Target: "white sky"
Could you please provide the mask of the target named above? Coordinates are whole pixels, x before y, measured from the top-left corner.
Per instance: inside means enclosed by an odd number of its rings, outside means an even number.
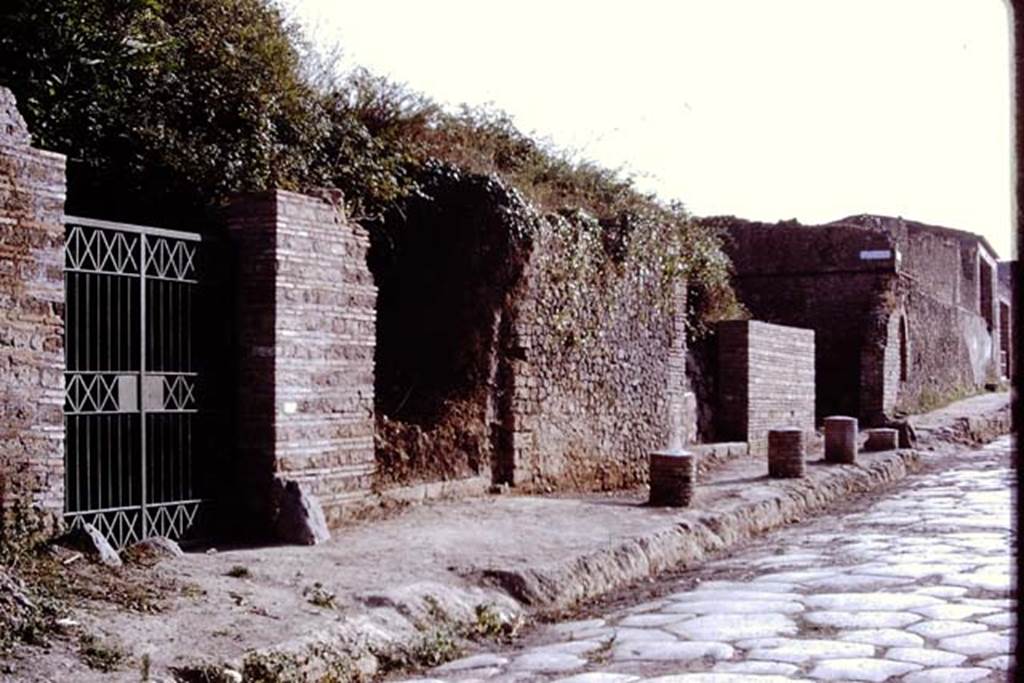
[[[519,127],[603,164],[636,174],[639,186],[666,199],[679,198],[697,215],[730,214],[757,220],[798,219],[805,223],[828,222],[857,212],[895,215],[984,234],[1004,259],[1012,255],[1011,55],[1008,10],[1001,0],[515,0],[279,0],[319,43],[341,43],[346,64],[363,66],[424,92],[441,103],[493,104],[511,114]]]

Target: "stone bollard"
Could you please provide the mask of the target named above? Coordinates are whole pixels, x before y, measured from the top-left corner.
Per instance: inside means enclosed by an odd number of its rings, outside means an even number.
[[[781,428],[768,431],[768,464],[769,476],[773,478],[799,478],[804,476],[805,466],[805,457],[804,434],[803,430],[798,428]]]
[[[824,419],[825,444],[824,455],[826,461],[833,463],[852,464],[856,462],[857,448],[858,420],[852,417],[842,416],[831,416]]]
[[[688,506],[693,498],[696,481],[696,456],[691,452],[679,450],[672,451],[658,451],[650,453],[650,495],[649,504],[653,506],[682,507]]]
[[[866,430],[867,438],[863,447],[865,451],[883,451],[896,450],[898,447],[898,430],[891,428],[875,428]]]

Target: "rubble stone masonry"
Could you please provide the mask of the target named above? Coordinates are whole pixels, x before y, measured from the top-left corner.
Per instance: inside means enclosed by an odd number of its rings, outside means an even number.
[[[621,300],[610,302],[601,319],[600,344],[590,349],[562,349],[556,341],[551,322],[538,314],[533,303],[546,294],[546,276],[530,264],[523,277],[525,288],[516,299],[513,349],[505,360],[511,367],[498,374],[509,377],[513,387],[505,421],[511,443],[502,449],[510,458],[496,468],[497,478],[527,489],[564,488],[586,490],[619,488],[647,482],[649,452],[671,446],[680,447],[696,439],[696,405],[686,377],[685,285],[678,284],[672,313],[651,312],[650,320],[638,314],[643,300],[642,291],[627,292]]]
[[[63,217],[66,188],[64,156],[31,148],[29,134],[10,91],[0,86],[0,541],[11,542],[49,534],[59,529],[64,502],[64,426],[63,422],[64,374],[63,312],[64,306],[63,253],[64,234]]]
[[[238,198],[229,210],[228,225],[237,253],[236,330],[238,349],[237,387],[238,479],[245,494],[242,507],[267,523],[274,518],[273,483],[295,482],[319,501],[330,525],[336,525],[352,505],[368,497],[374,465],[374,363],[376,290],[365,261],[369,240],[364,230],[345,218],[338,198],[322,199],[281,191]]]

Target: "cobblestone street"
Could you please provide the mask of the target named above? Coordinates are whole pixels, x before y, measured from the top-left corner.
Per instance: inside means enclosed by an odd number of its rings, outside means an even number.
[[[467,681],[557,680],[562,682],[839,680],[844,681],[904,681],[908,683],[1006,680],[1014,638],[1015,595],[1011,577],[1016,541],[1012,528],[1012,471],[1009,436],[982,448],[956,455],[963,462],[914,476],[893,491],[847,514],[815,520],[766,537],[737,554],[707,563],[695,572],[704,579],[697,585],[683,574],[675,592],[625,608],[614,608],[602,617],[546,626],[531,634],[517,650],[476,653],[436,669],[418,680]]]

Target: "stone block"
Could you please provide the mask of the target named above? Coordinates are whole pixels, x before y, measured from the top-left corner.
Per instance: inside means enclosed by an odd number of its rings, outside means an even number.
[[[274,520],[275,537],[282,542],[303,545],[315,545],[331,539],[324,512],[317,498],[295,481],[277,479],[275,482],[276,516]]]
[[[899,434],[898,430],[890,428],[874,428],[865,431],[866,439],[863,447],[865,451],[883,451],[894,450],[899,447]]]
[[[649,504],[653,506],[686,507],[692,502],[697,477],[696,454],[686,451],[659,451],[651,453],[649,457],[650,477],[650,493]]]
[[[845,416],[829,416],[824,419],[825,446],[824,453],[826,462],[846,464],[855,464],[858,448],[857,438],[858,432],[858,422],[857,418]]]
[[[101,564],[112,567],[119,567],[123,564],[119,555],[103,534],[94,525],[86,523],[74,529],[61,540],[63,544],[80,551]]]
[[[799,478],[804,476],[805,470],[805,446],[804,442],[805,430],[795,427],[768,430],[768,468],[769,476],[773,478]]]

